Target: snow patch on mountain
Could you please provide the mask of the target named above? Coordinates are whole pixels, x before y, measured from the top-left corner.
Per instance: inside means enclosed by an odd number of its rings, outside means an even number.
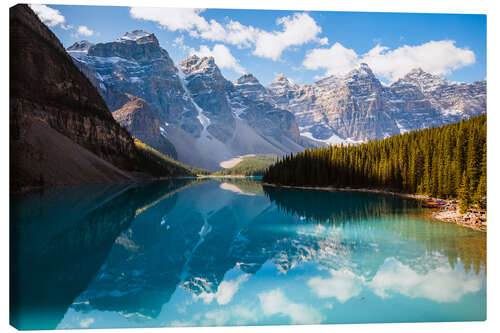
[[[338,135],[334,134],[327,139],[319,139],[315,138],[311,132],[306,131],[302,131],[301,130],[300,135],[310,139],[314,141],[335,145],[345,143],[349,142],[348,141],[339,137]]]
[[[145,37],[149,37],[153,34],[149,33],[148,33],[143,30],[135,30],[131,32],[126,32],[124,36],[119,37],[116,41],[119,42],[132,41],[136,41]]]
[[[403,134],[407,132],[409,132],[400,122],[396,120],[396,122],[395,120],[397,126],[400,131],[401,134]]]
[[[211,124],[210,120],[204,113],[203,109],[200,107],[198,105],[193,99],[191,95],[191,93],[187,87],[186,75],[181,67],[177,64],[176,63],[176,67],[178,70],[178,76],[179,78],[185,93],[186,98],[192,103],[198,112],[198,116],[197,117],[203,127],[203,132],[206,132],[207,127]]]
[[[76,52],[87,53],[90,47],[94,45],[94,44],[86,40],[81,40],[83,41],[78,41],[73,44],[67,48],[67,51],[70,52]]]

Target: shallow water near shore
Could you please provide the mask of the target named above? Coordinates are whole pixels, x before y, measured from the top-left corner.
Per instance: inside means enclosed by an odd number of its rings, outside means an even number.
[[[416,200],[368,193],[263,188],[257,179],[181,179],[125,185],[91,185],[49,189],[39,192],[11,197],[11,324],[20,329],[112,328],[142,327],[343,323],[456,321],[486,320],[486,234],[452,224],[432,221]]]

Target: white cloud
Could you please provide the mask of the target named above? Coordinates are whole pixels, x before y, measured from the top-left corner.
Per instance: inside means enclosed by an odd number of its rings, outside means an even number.
[[[201,323],[204,326],[211,326],[240,325],[246,325],[257,322],[257,312],[249,306],[238,305],[228,308],[223,308],[207,312],[204,315],[204,317]]]
[[[405,45],[392,50],[385,46],[377,45],[365,54],[359,55],[354,50],[349,49],[336,42],[330,49],[319,48],[311,50],[307,53],[306,57],[303,62],[304,67],[314,70],[320,69],[324,69],[326,75],[341,75],[351,70],[358,64],[362,62],[367,63],[375,73],[391,81],[394,81],[402,77],[415,68],[419,67],[428,72],[437,75],[442,75],[449,74],[453,71],[462,67],[475,63],[475,57],[474,52],[466,48],[460,48],[455,45],[455,41],[447,40],[441,41],[430,41],[421,45],[411,46]]]
[[[255,43],[257,36],[260,32],[260,30],[251,26],[246,26],[237,21],[231,21],[225,27],[227,32],[223,40],[228,43],[233,45],[237,45],[240,47],[251,47],[252,44]]]
[[[336,43],[327,49],[314,49],[308,52],[303,62],[303,66],[309,69],[315,70],[320,69],[326,69],[326,75],[336,75],[347,72],[355,67],[359,60],[358,56],[354,50],[346,48],[339,43]]]
[[[313,40],[322,45],[329,44],[326,37],[321,38],[317,37],[321,32],[321,28],[308,13],[297,13],[293,15],[277,19],[276,24],[284,26],[282,31],[266,31],[250,26],[246,26],[237,21],[231,20],[224,25],[212,19],[208,21],[199,14],[205,10],[201,9],[175,8],[155,8],[131,7],[130,14],[133,18],[152,21],[157,23],[162,27],[172,31],[187,31],[191,37],[235,45],[241,48],[255,46],[253,53],[258,56],[277,60],[283,51],[289,47],[302,45]]]
[[[136,19],[140,19],[149,20],[157,23],[162,27],[172,31],[188,31],[191,37],[206,39],[212,41],[226,42],[230,44],[249,47],[255,39],[255,35],[259,30],[249,26],[245,26],[238,22],[232,21],[224,26],[214,20],[207,21],[205,18],[199,15],[204,9],[174,8],[155,8],[133,7],[130,10],[131,16]]]
[[[318,297],[323,298],[328,298],[335,297],[339,302],[343,303],[350,299],[359,295],[362,290],[364,280],[348,270],[342,270],[340,271],[330,270],[331,277],[328,278],[316,277],[310,279],[307,284],[311,287]]]
[[[189,48],[188,47],[184,42],[184,36],[180,36],[176,38],[175,38],[173,42],[173,46],[174,46],[183,50],[184,51],[185,51]]]
[[[312,307],[301,304],[291,302],[280,289],[277,289],[257,294],[260,301],[262,310],[265,315],[270,315],[281,314],[290,317],[292,324],[317,324],[322,321],[322,317],[320,313]]]
[[[388,258],[380,268],[372,280],[367,281],[365,277],[357,275],[349,270],[329,270],[331,277],[327,278],[319,277],[314,277],[308,280],[307,284],[319,298],[336,298],[341,304],[360,294],[364,288],[368,288],[381,298],[388,298],[395,294],[399,294],[411,298],[423,298],[438,302],[454,302],[459,301],[461,297],[469,293],[477,292],[481,289],[482,281],[481,277],[473,274],[469,274],[459,269],[454,270],[449,266],[442,266],[422,272],[414,269],[398,261],[394,258]]]
[[[240,276],[234,280],[226,281],[222,281],[218,287],[217,293],[210,293],[204,292],[199,295],[194,295],[193,298],[199,298],[203,299],[204,303],[209,304],[215,299],[219,305],[224,305],[229,303],[232,299],[234,295],[238,290],[241,283],[245,282],[248,278],[248,275],[245,274]]]
[[[237,60],[231,53],[228,47],[224,45],[220,44],[216,44],[212,49],[205,45],[201,45],[199,50],[191,49],[190,51],[190,55],[196,54],[201,57],[208,57],[212,56],[214,59],[216,64],[221,68],[226,68],[231,69],[238,73],[242,74],[245,73],[245,69],[241,66]]]
[[[424,274],[414,271],[410,267],[390,258],[383,265],[372,280],[367,285],[372,288],[375,293],[383,298],[390,297],[392,293],[396,293],[404,295],[411,298],[424,298],[439,302],[456,302],[464,295],[469,293],[478,292],[481,288],[481,277],[476,275],[468,275],[463,271],[453,270],[449,267],[440,267],[429,271]]]
[[[454,70],[475,63],[475,56],[474,52],[466,48],[460,48],[455,46],[455,41],[445,40],[441,41],[430,41],[421,45],[413,46],[405,45],[393,50],[379,44],[362,57],[361,61],[366,63],[372,67],[376,73],[392,81],[394,81],[403,76],[413,69],[419,67],[428,72],[438,75],[450,74]]]
[[[198,14],[204,10],[202,9],[180,8],[162,8],[140,7],[132,7],[130,10],[130,14],[132,18],[152,21],[157,23],[171,31],[182,30],[188,31],[192,29],[206,26],[207,24],[206,20]]]
[[[77,34],[79,35],[88,37],[93,35],[94,33],[94,31],[90,29],[86,26],[79,26],[77,30]]]
[[[196,326],[196,323],[187,321],[185,321],[173,320],[168,326],[177,327],[192,327]],[[163,326],[167,326],[168,325],[161,325]]]
[[[81,320],[79,324],[81,328],[89,328],[89,326],[95,322],[94,318],[88,318]]]
[[[65,18],[60,11],[49,7],[45,5],[35,4],[31,4],[30,7],[37,15],[43,23],[50,27],[55,27],[53,26],[59,25],[64,26]]]
[[[256,40],[254,54],[263,57],[277,60],[285,49],[294,46],[302,45],[310,41],[317,41],[323,45],[328,41],[324,38],[320,39],[316,37],[321,31],[321,27],[317,25],[314,19],[306,13],[297,13],[290,17],[290,16],[277,19],[277,25],[283,25],[283,31],[275,32],[271,32],[261,31],[258,35]]]

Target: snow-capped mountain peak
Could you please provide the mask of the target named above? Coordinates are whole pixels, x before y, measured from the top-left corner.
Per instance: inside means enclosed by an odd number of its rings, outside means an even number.
[[[452,84],[447,80],[437,75],[432,74],[424,71],[420,68],[415,68],[406,75],[401,79],[399,81],[418,87],[423,93],[427,93],[437,90],[440,86]]]
[[[273,83],[290,86],[296,85],[295,84],[292,79],[289,78],[282,73],[281,73],[277,75],[273,81]]]
[[[67,51],[70,52],[84,52],[84,53],[88,52],[89,48],[93,46],[94,44],[86,40],[81,40],[83,41],[78,41],[73,44],[67,48]]]
[[[272,91],[273,91],[278,94],[286,93],[287,91],[292,90],[296,90],[299,86],[293,82],[294,81],[290,79],[283,74],[279,74],[267,88]]]
[[[352,70],[345,75],[344,79],[346,80],[355,79],[355,80],[364,78],[375,79],[375,75],[367,63],[361,63],[357,65],[357,67]]]
[[[264,86],[260,84],[257,78],[250,73],[247,73],[233,82],[235,88],[239,90],[239,92],[248,98],[256,100],[266,100],[272,102],[268,92]]]
[[[408,73],[407,75],[421,75],[425,73],[421,67],[418,67],[414,68],[409,72]]]
[[[115,41],[120,42],[129,42],[146,43],[150,42],[157,43],[159,43],[158,42],[154,34],[146,32],[147,31],[141,30],[135,30],[131,32],[127,32],[122,36],[120,37]]]
[[[220,72],[217,66],[213,57],[212,56],[208,57],[200,57],[196,55],[192,55],[180,63],[181,68],[187,73],[192,74],[201,73],[206,74],[211,73]]]
[[[257,78],[254,77],[251,73],[247,73],[234,81],[234,85],[236,86],[241,85],[255,85],[260,84]]]
[[[359,71],[362,71],[368,73],[372,73],[372,70],[371,69],[367,63],[359,63],[357,67],[358,72]]]

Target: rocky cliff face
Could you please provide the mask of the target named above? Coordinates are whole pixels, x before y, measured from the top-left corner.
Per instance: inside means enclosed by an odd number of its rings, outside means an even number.
[[[478,115],[486,111],[486,81],[482,80],[469,84],[458,82],[451,82],[438,76],[427,73],[418,68],[413,70],[404,77],[391,85],[391,91],[402,85],[411,86],[423,95],[425,102],[429,103],[431,108],[440,113],[443,118],[448,122],[452,122]]]
[[[200,58],[194,55],[180,63],[180,67],[184,75],[183,79],[191,97],[201,111],[198,117],[203,127],[207,129],[209,133],[222,142],[224,142],[232,138],[235,127],[235,120],[226,93],[232,89],[231,83],[225,79],[216,65],[213,57],[206,57]]]
[[[296,120],[293,114],[287,110],[280,108],[276,106],[273,99],[269,93],[252,74],[247,74],[234,81],[235,92],[230,93],[230,100],[239,117],[246,120],[253,127],[268,138],[271,138],[277,142],[288,146],[290,142],[306,146],[308,143],[300,135]]]
[[[10,9],[10,110],[11,190],[17,190],[35,186],[59,184],[98,183],[102,182],[132,180],[136,178],[131,171],[142,171],[137,169],[141,159],[128,132],[115,121],[97,90],[74,64],[56,37],[38,18],[27,5],[17,5]]]
[[[145,101],[145,100],[129,94],[124,95],[130,100],[119,109],[115,110],[112,114],[116,121],[117,121],[131,133],[143,142],[159,151],[161,151],[175,159],[178,157],[174,146],[168,141],[163,133],[168,124],[169,123],[161,124],[157,116]]]
[[[300,86],[294,83],[283,74],[279,74],[274,80],[267,88],[267,89],[275,103],[284,109],[287,109],[289,105],[291,100],[294,98],[296,93]]]
[[[294,116],[290,112],[275,107],[268,95],[266,90],[253,75],[249,74],[242,76],[233,84],[225,79],[211,57],[200,58],[196,56],[192,56],[181,63],[181,67],[186,76],[187,87],[197,105],[204,109],[204,114],[209,121],[208,132],[223,142],[235,136],[236,121],[242,121],[259,135],[283,151],[293,151],[300,148],[301,140]]]
[[[264,101],[272,103],[274,102],[266,88],[262,85],[260,83],[256,77],[249,73],[242,76],[233,82],[235,87],[240,93],[246,97],[251,100],[258,101]]]
[[[153,110],[161,123],[167,122],[177,126],[195,137],[200,135],[202,127],[196,119],[197,110],[189,100],[177,74],[178,70],[166,51],[160,47],[154,34],[149,34],[141,30],[136,30],[121,37],[113,42],[90,45],[85,52],[85,47],[79,47],[83,42],[76,43],[67,50],[79,67],[89,68],[89,72],[84,71],[89,78],[95,77],[97,80],[96,85],[112,112],[120,108],[129,101],[125,94],[129,94],[144,99]]]
[[[377,138],[382,138],[399,133],[397,126],[388,114],[393,108],[387,101],[387,93],[382,84],[378,81],[369,67],[363,64],[343,77],[332,77],[319,81],[312,85],[296,85],[283,75],[278,76],[267,89],[278,107],[290,110],[295,116],[300,127],[301,134],[307,137],[315,139],[320,142],[331,143],[339,143],[348,139],[352,141],[362,141]]]
[[[95,44],[90,42],[86,40],[81,40],[83,41],[78,41],[73,44],[69,47],[67,49],[68,51],[75,52],[83,52],[87,53],[90,47],[94,46]]]
[[[180,161],[194,166],[212,169],[219,169],[219,163],[235,156],[252,153],[268,153],[281,154],[302,150],[304,146],[293,115],[288,111],[277,108],[271,103],[272,99],[265,101],[254,95],[248,95],[241,91],[243,79],[234,84],[225,79],[212,58],[191,56],[176,66],[170,58],[167,52],[160,47],[155,35],[138,30],[126,34],[113,42],[93,45],[82,41],[66,49],[79,67],[98,88],[111,110],[119,110],[128,102],[127,93],[142,99],[150,106],[163,131],[148,134],[151,139],[155,135],[160,135],[172,142],[177,152]],[[143,124],[139,126],[128,127],[134,136],[144,135],[144,129],[149,125]],[[256,81],[261,92],[267,90]]]
[[[438,76],[432,75],[416,68],[403,78],[388,86],[383,86],[366,64],[361,64],[357,68],[343,76],[330,76],[311,85],[296,85],[283,75],[279,75],[266,89],[277,107],[289,110],[295,115],[302,135],[325,143],[357,142],[382,138],[416,129],[442,125],[447,123],[459,121],[486,112],[486,81],[479,81],[471,84],[450,82]]]

